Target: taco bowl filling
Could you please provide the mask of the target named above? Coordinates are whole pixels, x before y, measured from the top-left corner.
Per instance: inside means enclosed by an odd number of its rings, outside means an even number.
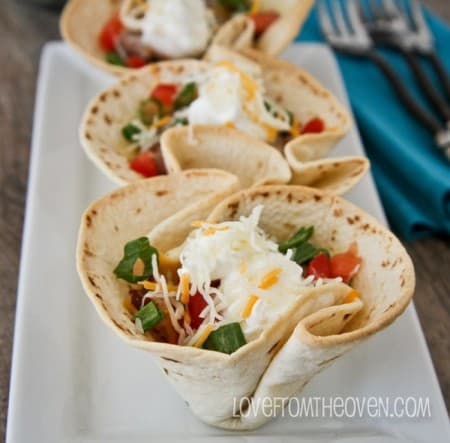
[[[186,57],[195,57],[203,55],[219,26],[231,18],[234,13],[245,13],[253,21],[255,38],[257,38],[277,20],[280,15],[275,11],[260,10],[260,0],[125,0],[118,12],[105,23],[99,35],[99,45],[105,53],[106,61],[111,64],[133,68],[139,68],[155,60],[172,59]]]
[[[204,73],[189,76],[183,84],[160,83],[151,91],[148,98],[142,101],[136,114],[122,129],[122,136],[129,144],[119,151],[129,159],[131,169],[147,177],[164,172],[160,160],[158,168],[159,143],[162,133],[171,127],[181,125],[223,125],[241,130],[257,138],[276,146],[281,147],[291,139],[305,133],[319,133],[325,130],[325,124],[319,116],[312,116],[308,121],[300,122],[291,111],[283,108],[266,94],[260,68],[245,69],[226,61],[217,63]]]
[[[135,320],[136,328],[142,333],[147,333],[159,341],[202,348],[230,354],[249,342],[257,338],[293,306],[307,288],[339,283],[348,285],[348,291],[342,303],[352,302],[359,298],[357,291],[351,288],[351,280],[357,273],[362,261],[358,255],[357,246],[353,244],[345,251],[328,251],[310,241],[314,231],[314,226],[302,227],[289,239],[278,244],[267,236],[258,225],[263,206],[256,206],[249,217],[241,217],[239,221],[230,221],[214,224],[203,222],[193,222],[193,230],[183,244],[174,250],[163,253],[152,246],[146,236],[126,243],[123,257],[114,271],[116,277],[129,283],[130,290],[124,304]]]

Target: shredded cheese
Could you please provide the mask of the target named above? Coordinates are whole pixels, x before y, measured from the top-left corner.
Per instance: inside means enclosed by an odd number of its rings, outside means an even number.
[[[290,133],[293,137],[297,137],[299,134],[300,136],[299,123],[297,118],[294,114],[293,119],[292,126],[290,132]]]
[[[159,128],[171,122],[172,118],[171,116],[165,116],[155,121],[150,127]]]
[[[350,303],[358,299],[359,299],[359,292],[353,289],[344,297],[342,303]]]
[[[261,282],[258,287],[260,288],[258,289],[267,289],[271,287],[277,283],[279,279],[279,276],[283,269],[279,268],[275,268],[269,272],[262,278]]]
[[[259,299],[260,298],[256,295],[251,295],[248,299],[247,303],[242,313],[242,317],[245,319],[247,319],[251,314],[254,306]]]
[[[203,221],[196,220],[198,221],[193,221],[191,224],[192,227],[196,228],[200,228],[204,223]]]
[[[181,289],[181,302],[186,306],[189,302],[190,295],[189,293],[190,287],[189,289],[190,281],[190,277],[188,273],[184,272],[181,275],[180,281]]]
[[[200,348],[202,346],[209,336],[214,329],[214,325],[210,324],[205,327],[205,328],[198,340],[195,342],[194,347]]]
[[[138,283],[141,285],[146,289],[152,291],[156,291],[161,290],[161,288],[160,284],[146,280]],[[166,285],[169,292],[176,292],[178,288],[176,285],[169,284],[167,283]]]
[[[217,63],[217,67],[222,67],[229,70],[229,71],[234,72],[239,74],[245,91],[247,95],[247,100],[253,100],[255,96],[258,91],[258,86],[256,82],[247,74],[241,70],[232,63],[227,61]]]
[[[259,12],[261,8],[261,1],[259,0],[253,0],[251,8],[249,11],[249,15],[254,14]]]
[[[208,227],[203,231],[203,235],[207,236],[212,235],[219,231],[225,231],[229,229],[228,227],[221,227],[223,228],[215,227]]]

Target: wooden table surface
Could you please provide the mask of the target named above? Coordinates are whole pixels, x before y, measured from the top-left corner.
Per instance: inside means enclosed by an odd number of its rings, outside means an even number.
[[[8,399],[9,379],[16,298],[17,280],[29,162],[31,129],[32,125],[36,78],[41,48],[45,41],[59,39],[57,12],[29,7],[22,1],[0,0],[0,57],[2,64],[0,71],[0,222],[0,411],[0,440],[4,441]],[[447,405],[450,409],[450,280],[448,275],[450,270],[450,239],[434,238],[412,242],[406,245],[415,263],[417,275],[417,286],[415,302]],[[430,0],[424,1],[443,17],[450,21],[450,1]]]

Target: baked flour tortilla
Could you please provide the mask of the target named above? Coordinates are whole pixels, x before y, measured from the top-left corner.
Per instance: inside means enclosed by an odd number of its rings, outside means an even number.
[[[348,157],[332,159],[324,159],[332,148],[346,133],[350,126],[350,117],[334,96],[307,73],[298,67],[247,51],[244,56],[216,47],[209,55],[213,61],[229,59],[258,70],[260,63],[263,68],[264,82],[269,96],[282,106],[293,111],[303,122],[318,115],[326,122],[326,128],[321,134],[303,134],[288,142],[284,149],[280,147],[285,156],[285,160],[262,142],[244,135],[239,136],[237,131],[227,127],[220,129],[194,128],[193,132],[200,141],[203,158],[199,158],[189,167],[218,167],[216,159],[220,156],[228,166],[227,170],[235,174],[240,170],[255,171],[255,166],[262,157],[264,165],[273,162],[270,174],[262,177],[260,170],[251,180],[252,184],[266,182],[289,182],[285,169],[287,160],[292,172],[292,183],[311,186],[343,193],[355,184],[368,169],[368,161],[361,157]],[[141,175],[131,170],[127,159],[117,151],[129,144],[123,137],[121,130],[135,115],[140,103],[158,83],[183,83],[185,78],[209,70],[209,62],[196,60],[180,60],[156,63],[130,75],[121,78],[113,85],[95,97],[85,112],[80,128],[80,141],[91,160],[115,182],[122,185],[141,179]],[[163,138],[165,165],[169,172],[186,168],[186,158],[191,156],[192,135],[184,128],[174,128],[172,135]],[[255,154],[259,148],[260,152],[257,160]],[[231,145],[235,147],[232,154]],[[175,142],[180,146],[174,147]]]
[[[171,176],[143,180],[120,189],[93,203],[82,218],[77,251],[77,266],[85,290],[103,320],[128,344],[148,352],[155,358],[175,388],[189,405],[193,413],[204,422],[221,428],[238,430],[255,429],[270,419],[259,408],[255,414],[251,409],[233,412],[234,399],[249,398],[254,403],[266,397],[289,397],[297,394],[312,377],[354,346],[391,323],[404,311],[413,293],[415,280],[412,262],[399,241],[373,218],[342,198],[306,187],[281,185],[256,187],[231,195],[211,211],[208,221],[213,222],[238,219],[242,215],[248,215],[256,205],[265,205],[259,224],[265,232],[280,241],[289,238],[300,226],[315,225],[313,242],[334,251],[343,251],[355,240],[363,263],[351,285],[360,293],[362,301],[340,304],[348,292],[348,287],[339,283],[306,289],[292,310],[279,318],[272,327],[231,355],[195,348],[154,342],[149,332],[145,336],[137,331],[132,316],[122,303],[128,296],[128,285],[113,274],[113,269],[120,259],[124,243],[150,232],[159,231],[152,239],[159,244],[158,235],[169,236],[170,232],[159,228],[165,217],[177,217],[176,210],[204,214],[204,200],[185,207],[186,193],[194,195],[203,186],[192,179],[198,172],[185,171]],[[177,237],[177,225],[172,224],[173,237]],[[195,191],[185,187],[191,179]],[[166,190],[167,194],[157,196],[157,191]]]
[[[135,69],[110,64],[105,59],[105,53],[99,45],[98,36],[105,23],[119,10],[122,0],[69,0],[63,12],[60,22],[60,30],[64,40],[85,58],[99,68],[116,75],[120,75],[135,71]],[[298,33],[315,0],[261,0],[261,10],[275,10],[280,13],[280,17],[257,41],[256,48],[269,54],[276,55],[286,48]],[[254,38],[254,26],[252,21],[244,15],[237,15],[219,28],[212,40],[211,45],[222,45],[239,48],[255,47]]]

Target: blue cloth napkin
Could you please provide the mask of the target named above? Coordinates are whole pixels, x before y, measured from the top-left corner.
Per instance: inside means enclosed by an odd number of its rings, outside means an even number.
[[[364,145],[372,164],[372,171],[379,190],[382,201],[393,230],[406,240],[438,234],[450,234],[450,164],[434,145],[432,135],[418,123],[405,109],[396,96],[388,81],[377,67],[369,61],[336,53]],[[450,73],[450,27],[428,11],[425,11],[426,19],[435,37],[438,54]],[[380,50],[392,64],[410,90],[422,104],[432,111],[425,100],[404,58],[394,51],[387,49]],[[296,41],[324,41],[319,29],[316,10],[314,8]],[[424,65],[430,74],[434,73],[424,60]]]

